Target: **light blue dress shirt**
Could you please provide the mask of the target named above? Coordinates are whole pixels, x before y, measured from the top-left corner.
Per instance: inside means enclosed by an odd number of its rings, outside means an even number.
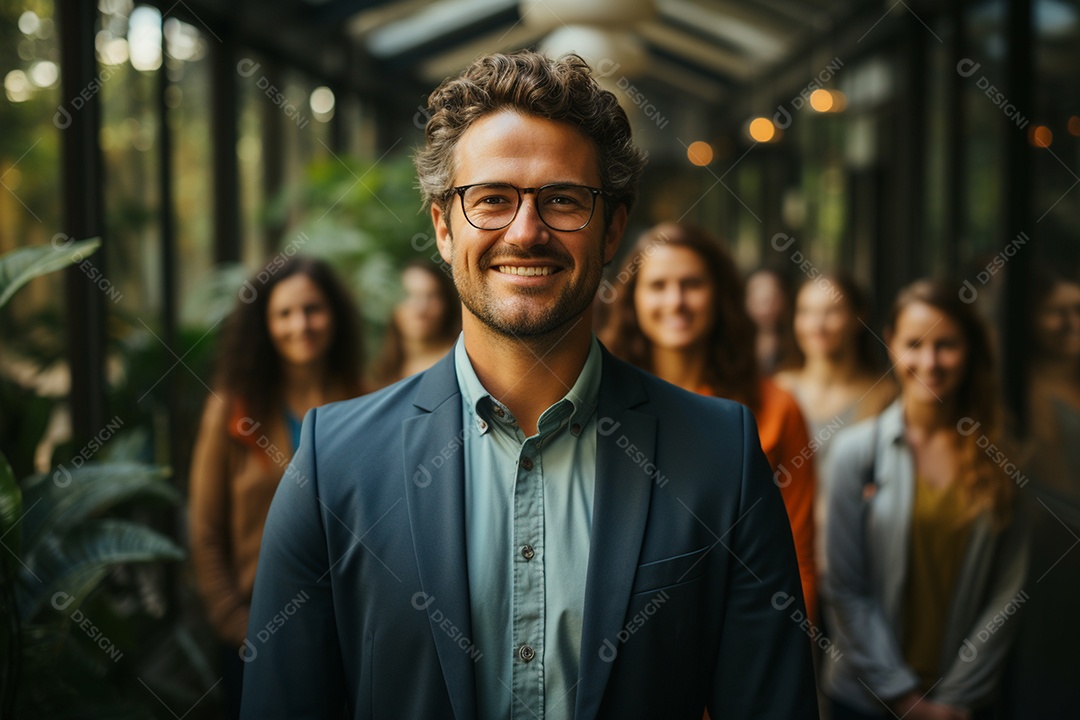
[[[477,660],[477,692],[479,720],[571,720],[575,708],[596,467],[596,407],[602,366],[600,346],[594,336],[585,365],[573,387],[539,417],[537,434],[527,438],[509,411],[480,384],[460,337],[455,348],[455,369],[462,394],[465,459],[466,542],[473,640],[481,655]]]

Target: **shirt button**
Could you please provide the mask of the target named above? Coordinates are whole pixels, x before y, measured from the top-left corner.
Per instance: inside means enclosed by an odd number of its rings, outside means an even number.
[[[532,647],[528,645],[522,645],[519,649],[518,653],[519,657],[522,661],[527,663],[532,661],[535,657],[536,653]]]
[[[521,467],[525,469],[523,470],[530,471],[533,469],[533,463],[532,459],[526,456],[526,457],[522,458],[521,463]]]
[[[575,436],[579,436],[582,430],[580,423],[574,423],[571,428],[571,433]]]
[[[525,544],[521,549],[521,554],[525,560],[532,560],[535,555],[535,550],[532,545]]]
[[[487,423],[482,419],[481,418],[478,422],[478,426],[481,431],[483,431],[487,429]]]

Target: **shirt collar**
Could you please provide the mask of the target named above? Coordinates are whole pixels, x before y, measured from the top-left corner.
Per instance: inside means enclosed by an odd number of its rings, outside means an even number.
[[[541,435],[551,430],[546,427],[548,419],[568,417],[572,435],[578,436],[596,409],[601,378],[602,354],[597,338],[592,335],[589,353],[581,372],[573,385],[563,398],[544,411],[539,422]],[[462,334],[457,340],[454,352],[455,369],[464,404],[480,433],[485,435],[494,421],[514,425],[515,421],[507,408],[490,394],[483,386],[477,376],[466,351]]]

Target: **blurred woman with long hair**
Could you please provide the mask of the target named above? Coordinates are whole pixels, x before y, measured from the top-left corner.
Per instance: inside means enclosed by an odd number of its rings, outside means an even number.
[[[818,469],[824,464],[831,441],[840,430],[858,421],[879,414],[896,396],[896,387],[888,372],[882,373],[877,358],[880,343],[869,328],[871,320],[869,305],[865,295],[852,278],[840,273],[808,279],[801,285],[796,295],[793,326],[796,348],[791,366],[775,375],[774,380],[797,399],[814,443],[814,456]],[[815,527],[817,531],[817,571],[822,574],[828,564],[824,549],[824,535],[827,521],[824,485],[828,478],[820,473],[815,506]]]
[[[361,392],[361,345],[358,316],[349,295],[324,262],[298,256],[268,267],[245,284],[221,335],[213,394],[206,403],[193,456],[190,483],[190,544],[197,586],[222,649],[224,685],[230,716],[239,717],[240,653],[245,637],[262,532],[272,498],[298,444],[302,418],[312,407],[356,396]]]
[[[732,399],[748,405],[757,419],[762,448],[769,460],[782,493],[792,529],[806,606],[811,617],[816,617],[816,575],[814,567],[814,530],[812,516],[815,482],[813,464],[803,454],[809,454],[807,429],[793,397],[759,373],[755,349],[755,327],[745,308],[743,281],[730,255],[704,231],[691,226],[665,222],[644,233],[630,253],[618,277],[627,279],[620,287],[600,338],[613,354],[683,388],[703,394]]]
[[[781,274],[774,269],[762,268],[753,272],[747,277],[745,302],[747,311],[756,327],[755,350],[760,371],[765,375],[772,375],[789,364],[797,351],[791,328],[792,321],[791,296],[788,286]]]
[[[375,386],[385,386],[429,368],[452,348],[461,330],[461,306],[451,277],[443,268],[425,259],[409,261],[400,275],[405,297],[395,306],[387,329],[381,354],[374,366],[372,374]]]
[[[901,394],[881,415],[839,433],[824,468],[828,498],[826,611],[837,656],[824,666],[825,691],[832,703],[832,720],[891,717],[961,719],[988,717],[1015,624],[1007,621],[999,627],[994,620],[1015,614],[1027,562],[1022,513],[1013,512],[1014,482],[995,453],[1002,447],[1002,410],[987,331],[970,306],[959,299],[957,286],[921,280],[899,292],[884,332]]]

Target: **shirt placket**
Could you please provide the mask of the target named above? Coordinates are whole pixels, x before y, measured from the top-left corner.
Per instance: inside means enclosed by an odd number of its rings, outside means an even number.
[[[516,720],[544,718],[544,693],[543,670],[545,622],[544,528],[543,478],[541,457],[534,437],[522,443],[518,457],[514,493],[513,554],[513,628],[514,656],[512,662],[512,684],[514,695],[512,718]]]

